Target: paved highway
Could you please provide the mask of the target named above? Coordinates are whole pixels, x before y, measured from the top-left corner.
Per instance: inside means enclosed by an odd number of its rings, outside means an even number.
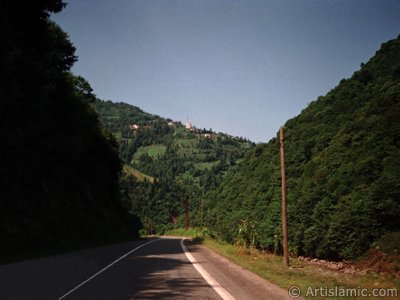
[[[19,262],[0,266],[0,299],[112,299],[256,299],[288,299],[287,292],[244,270],[212,252],[204,247],[196,245],[185,245],[180,238],[150,238],[144,240],[89,249],[43,258]]]

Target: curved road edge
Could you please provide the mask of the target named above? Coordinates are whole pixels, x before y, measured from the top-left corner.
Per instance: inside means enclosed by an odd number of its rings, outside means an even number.
[[[180,243],[185,254],[189,261],[191,262],[193,266],[198,272],[207,282],[217,293],[223,300],[236,300],[233,296],[214,279],[197,261],[193,256],[188,250],[184,244],[185,238],[183,238]]]

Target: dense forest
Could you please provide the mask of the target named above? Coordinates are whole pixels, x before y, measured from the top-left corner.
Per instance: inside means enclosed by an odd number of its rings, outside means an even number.
[[[400,218],[400,37],[382,44],[381,49],[349,79],[344,79],[333,89],[313,102],[296,117],[285,123],[285,146],[287,170],[289,249],[292,254],[303,255],[332,259],[352,259],[360,256],[380,237],[399,242]],[[281,253],[281,209],[279,139],[274,138],[266,144],[258,145],[249,151],[237,172],[230,172],[221,186],[207,194],[206,208],[207,224],[215,235],[229,242],[241,242]]]
[[[137,236],[140,224],[137,218],[129,214],[121,201],[119,186],[119,176],[122,165],[118,155],[118,146],[112,135],[105,130],[91,106],[92,96],[77,78],[69,72],[76,59],[75,49],[64,32],[53,22],[49,20],[49,14],[60,12],[65,5],[60,1],[10,1],[2,1],[0,5],[2,44],[0,51],[0,70],[2,77],[0,93],[0,135],[2,140],[0,150],[0,175],[1,179],[0,198],[0,258],[52,249],[64,249],[91,243],[108,241]]]
[[[134,106],[124,103],[115,103],[97,99],[92,101],[92,105],[106,128],[113,133],[119,144],[120,155],[125,165],[123,174],[120,180],[120,186],[124,201],[132,214],[137,214],[141,218],[145,228],[143,233],[161,233],[170,228],[183,225],[183,203],[186,198],[189,202],[191,226],[203,226],[204,222],[202,211],[205,193],[209,190],[219,186],[228,170],[237,166],[248,149],[254,146],[250,141],[205,129],[192,128],[188,129],[179,122],[146,113]],[[91,91],[90,87],[86,82],[87,94]]]

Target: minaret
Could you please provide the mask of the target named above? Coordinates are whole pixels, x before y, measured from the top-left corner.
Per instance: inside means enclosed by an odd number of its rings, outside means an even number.
[[[188,114],[187,114],[186,129],[191,130],[192,129],[192,125],[189,121]]]

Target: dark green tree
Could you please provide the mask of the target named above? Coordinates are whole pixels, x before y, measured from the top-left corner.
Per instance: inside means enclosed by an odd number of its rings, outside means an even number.
[[[0,192],[0,255],[4,256],[48,248],[67,247],[137,235],[134,221],[121,204],[118,183],[121,164],[115,139],[103,129],[96,114],[88,103],[93,94],[83,79],[76,80],[70,73],[70,68],[76,60],[75,49],[64,32],[56,24],[49,20],[50,13],[60,12],[64,5],[62,1],[42,1],[3,1],[0,5],[2,44],[0,55],[0,73],[2,78],[0,92],[0,133],[2,144],[0,148],[0,178],[2,178]]]

